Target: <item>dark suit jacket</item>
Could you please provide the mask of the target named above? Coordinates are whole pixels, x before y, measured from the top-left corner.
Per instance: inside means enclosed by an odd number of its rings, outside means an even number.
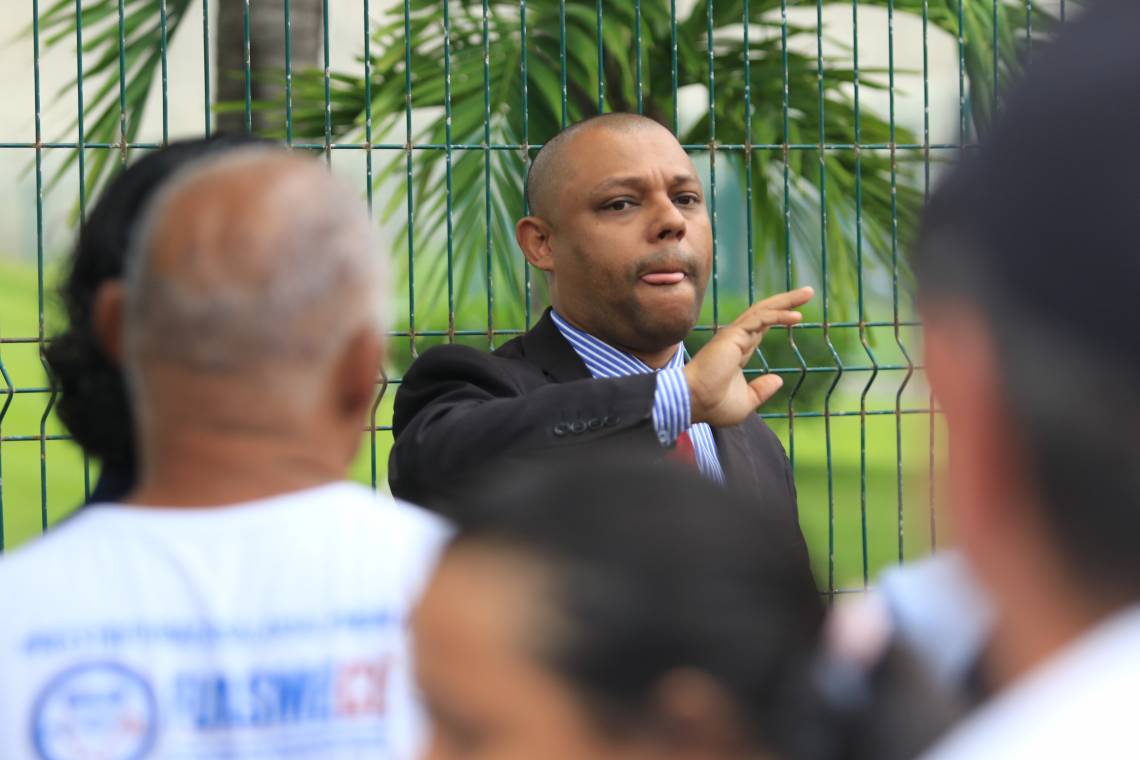
[[[465,346],[449,345],[429,349],[410,367],[396,395],[393,422],[395,442],[389,461],[389,482],[394,496],[430,505],[462,478],[490,461],[563,453],[579,447],[611,448],[620,453],[642,452],[659,458],[666,452],[657,439],[651,415],[657,381],[653,374],[594,380],[585,365],[558,330],[548,311],[530,331],[489,354]],[[765,508],[787,513],[798,525],[795,489],[789,462],[778,439],[756,414],[737,426],[713,429],[719,458],[729,486],[758,500]]]

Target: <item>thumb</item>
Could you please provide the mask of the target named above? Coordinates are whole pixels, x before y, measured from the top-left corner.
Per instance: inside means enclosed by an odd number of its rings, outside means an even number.
[[[753,392],[755,397],[755,406],[758,407],[764,404],[779,391],[783,384],[783,380],[780,376],[773,374],[766,374],[750,382],[749,385]]]

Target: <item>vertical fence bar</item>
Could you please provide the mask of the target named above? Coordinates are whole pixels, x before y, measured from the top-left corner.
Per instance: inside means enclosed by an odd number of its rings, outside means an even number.
[[[822,314],[824,338],[830,353],[837,363],[838,371],[824,399],[825,454],[826,458],[828,504],[828,594],[831,599],[836,591],[835,574],[835,512],[833,458],[831,428],[831,397],[842,374],[839,358],[830,339],[828,232],[825,99],[825,77],[823,43],[823,0],[816,0],[816,47],[818,91],[819,187],[820,209]]]
[[[567,44],[566,21],[566,0],[560,0],[559,5],[560,77],[561,117],[561,127],[565,128],[568,123],[568,114],[567,103],[568,97],[567,86]]]
[[[36,241],[38,350],[41,363],[46,366],[44,359],[45,324],[44,315],[44,236],[43,203],[44,199],[41,83],[41,62],[39,16],[39,0],[32,0],[33,28],[33,66],[35,154],[34,163],[36,198]],[[39,453],[40,460],[41,529],[46,531],[48,524],[48,495],[46,453],[46,421],[51,409],[50,399],[40,421]],[[123,3],[119,1],[119,26],[120,46],[123,38]],[[122,57],[120,48],[120,103],[122,103]],[[125,124],[121,117],[121,124]]]
[[[211,86],[210,57],[211,53],[209,39],[209,0],[202,0],[202,33],[203,41],[202,50],[203,72],[204,112],[204,123],[203,132],[206,137],[211,136]]]
[[[642,59],[642,25],[641,0],[635,0],[634,7],[634,16],[635,22],[634,37],[635,59],[635,88],[637,113],[644,114]]]
[[[782,80],[782,101],[781,105],[783,141],[782,151],[783,159],[783,211],[784,255],[786,276],[785,289],[789,291],[793,288],[794,274],[794,265],[791,241],[792,237],[790,178],[791,143],[790,128],[790,84],[787,0],[780,0],[781,56]],[[788,342],[800,366],[800,375],[787,397],[788,413],[788,450],[789,460],[794,476],[796,461],[795,430],[795,399],[807,376],[807,364],[795,341],[795,327],[787,327]]]
[[[716,128],[716,101],[715,78],[714,13],[713,0],[706,0],[706,22],[708,79],[707,77],[708,97],[710,194],[709,194],[713,252],[712,273],[713,318],[714,329],[719,328],[719,274],[717,230],[717,182],[716,167],[717,151]]]
[[[749,305],[755,302],[753,206],[753,138],[752,125],[750,39],[750,0],[743,0],[743,41],[744,57],[743,62],[744,84],[744,145],[745,198],[746,254],[747,297]],[[763,361],[767,371],[767,361]]]
[[[485,248],[486,286],[486,304],[488,349],[494,350],[494,325],[493,308],[494,300],[492,232],[491,163],[491,153],[490,149],[491,137],[490,127],[491,115],[490,105],[491,99],[489,57],[489,34],[488,17],[489,13],[488,0],[483,0],[482,11],[483,82],[484,86],[483,135],[483,158],[484,180],[483,185],[484,199]]]
[[[291,0],[283,0],[284,46],[285,112],[285,128],[286,144],[291,147],[293,143],[293,93]],[[369,41],[368,22],[368,0],[365,0],[365,54],[367,71],[369,56],[368,47]],[[366,117],[370,128],[371,112],[369,108]],[[366,96],[370,94],[370,79],[365,85],[369,89]],[[371,184],[368,191],[371,192]]]
[[[929,0],[923,0],[922,7],[922,63],[923,143],[923,189],[924,201],[929,198],[931,187],[931,150],[930,127],[929,46]]]
[[[416,321],[415,274],[414,201],[412,107],[412,66],[410,12],[410,0],[404,0],[404,26],[405,152],[405,176],[407,251],[409,277],[408,284],[409,314],[409,352],[414,359],[417,355],[416,340]],[[447,108],[450,108],[450,58],[447,48],[449,44],[449,29],[447,11],[448,2],[444,2],[445,83]],[[450,278],[450,241],[451,237],[450,192],[450,151],[448,155],[448,220],[449,272]],[[450,142],[450,111],[448,113],[448,142]]]
[[[1032,32],[1033,26],[1033,0],[1025,0],[1026,14],[1026,36],[1027,52],[1031,53],[1033,44]]]
[[[75,0],[76,72],[77,124],[77,154],[79,209],[79,216],[81,223],[86,217],[86,177],[85,144],[86,140],[85,123],[83,39],[82,0]],[[84,500],[89,499],[91,491],[91,458],[84,449],[83,462]],[[0,550],[3,550],[3,517],[0,509]],[[165,52],[165,15],[163,20],[164,48]],[[165,14],[166,2],[162,0],[162,9]],[[164,109],[165,107],[165,70],[164,72]],[[164,55],[163,61],[165,69],[166,60]]]
[[[331,106],[330,53],[329,0],[322,0],[322,41],[323,49],[324,119],[324,151],[327,164],[331,167],[331,145],[332,141]]]
[[[991,117],[991,122],[996,119],[999,101],[999,73],[1000,51],[998,34],[1000,21],[999,16],[999,3],[1003,0],[992,0],[992,47],[993,89],[991,95],[992,104]]]
[[[958,52],[958,81],[959,103],[959,128],[960,132],[959,139],[960,157],[964,153],[965,145],[968,135],[967,110],[965,75],[965,41],[964,18],[964,0],[958,0],[957,9],[958,32],[957,38]]]
[[[603,31],[603,0],[596,0],[596,27],[597,63],[597,110],[599,114],[605,112],[605,57]]]
[[[3,400],[0,404],[0,556],[4,551],[6,542],[4,518],[5,512],[3,462],[3,451],[2,434],[4,427],[4,422],[14,397],[14,386],[4,364],[2,354],[0,354],[0,378],[3,382]]]
[[[443,2],[444,62],[445,75],[444,83],[445,140],[447,262],[448,324],[448,333],[449,343],[454,341],[456,328],[454,280],[453,219],[453,158],[451,68],[451,39],[449,2]],[[410,80],[408,80],[408,94],[409,102],[411,97]],[[410,165],[409,167],[409,197],[411,193]],[[409,131],[409,154],[411,150],[411,139]]]
[[[679,120],[678,81],[679,77],[678,68],[678,46],[676,0],[670,0],[670,32],[671,70],[672,108],[672,127],[674,134],[679,135]]]
[[[520,28],[520,71],[522,110],[522,150],[524,189],[530,163],[529,144],[529,102],[527,32],[526,25],[526,0],[519,0]],[[523,258],[524,281],[524,329],[530,329],[532,322],[533,274],[528,259]],[[523,215],[529,215],[529,208],[524,190],[523,194]]]
[[[162,119],[162,142],[165,146],[169,141],[169,109],[168,86],[168,27],[167,0],[160,0],[160,49],[161,71],[161,97]],[[81,47],[76,52],[77,59],[82,56]],[[80,22],[78,16],[76,23],[78,29]]]
[[[242,0],[243,6],[243,63],[244,85],[244,127],[246,134],[251,134],[253,130],[252,121],[252,86],[251,35],[250,12],[250,0]]]
[[[127,65],[125,59],[126,37],[126,24],[124,0],[118,0],[118,79],[120,143],[119,147],[121,164],[125,165],[127,159],[128,143],[128,122],[126,98],[126,73]]]
[[[867,481],[868,477],[867,460],[867,397],[877,377],[878,371],[878,362],[868,340],[866,324],[864,266],[862,156],[861,82],[859,63],[859,0],[852,0],[854,115],[855,173],[855,188],[856,278],[859,340],[872,366],[872,371],[860,395],[859,418],[860,474],[860,511],[862,571],[864,589],[869,585],[870,565],[868,527]]]
[[[903,395],[913,375],[913,363],[901,337],[898,209],[897,204],[898,174],[896,143],[894,29],[894,0],[888,0],[888,42],[889,60],[888,64],[889,122],[891,150],[891,263],[893,332],[895,343],[906,363],[906,372],[896,393],[894,414],[895,419],[896,469],[897,501],[897,558],[899,565],[905,561],[904,476],[902,429],[902,403]],[[928,11],[927,0],[923,0],[922,34],[923,46],[923,135],[925,182],[929,184],[929,109],[926,67],[927,53],[926,48]]]
[[[370,0],[363,0],[363,16],[362,21],[364,54],[363,58],[364,78],[364,125],[365,147],[365,190],[370,219],[373,211],[372,94],[372,85],[370,13]],[[377,432],[376,415],[386,389],[386,381],[371,405],[369,418],[370,484],[374,491],[378,486],[378,465]],[[286,5],[286,35],[288,39],[288,5]],[[383,375],[384,370],[382,365],[378,371]],[[285,63],[288,67],[288,53]]]

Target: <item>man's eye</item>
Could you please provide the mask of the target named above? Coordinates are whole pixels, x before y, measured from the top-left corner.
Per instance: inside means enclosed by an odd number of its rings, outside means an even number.
[[[610,202],[603,206],[603,209],[615,211],[622,211],[633,205],[631,201],[627,199],[619,199]]]
[[[679,196],[675,199],[675,203],[684,206],[691,206],[699,203],[699,198],[695,195],[689,194]]]

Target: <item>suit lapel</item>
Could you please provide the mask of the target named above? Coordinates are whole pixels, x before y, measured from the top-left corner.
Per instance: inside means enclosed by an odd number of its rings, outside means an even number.
[[[590,378],[591,374],[582,360],[562,335],[552,319],[549,307],[533,328],[522,336],[523,355],[555,382],[568,382]]]
[[[746,434],[742,424],[729,427],[712,427],[713,435],[716,444],[718,457],[725,475],[726,482],[730,487],[753,493],[759,486],[758,477]]]
[[[549,307],[534,327],[522,336],[522,352],[527,359],[542,370],[553,382],[568,382],[590,378],[591,374],[582,360],[562,335],[552,319]],[[735,488],[754,490],[759,487],[759,479],[743,425],[712,429],[718,456],[728,484]]]

